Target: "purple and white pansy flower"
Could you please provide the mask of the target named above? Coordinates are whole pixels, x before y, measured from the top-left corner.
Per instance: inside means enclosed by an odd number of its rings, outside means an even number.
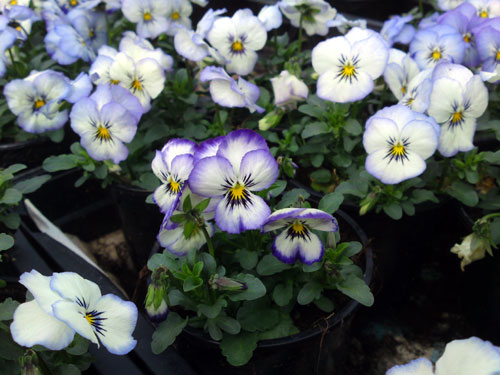
[[[395,105],[378,111],[367,122],[363,138],[363,145],[368,155],[365,164],[366,171],[386,184],[395,184],[420,175],[426,168],[425,160],[434,154],[437,149],[440,129],[436,122],[431,118],[416,112],[403,105]]]
[[[388,63],[384,73],[384,79],[387,84],[394,95],[399,100],[401,100],[407,92],[409,83],[420,71],[419,67],[413,59],[407,54],[397,49],[391,48],[390,51]]]
[[[255,110],[260,113],[264,112],[264,109],[256,104],[260,94],[260,90],[257,86],[240,77],[239,77],[237,81],[230,76],[220,67],[207,66],[200,74],[200,81],[205,82],[210,81],[210,90],[211,96],[215,103],[225,107],[247,107],[252,114]]]
[[[258,58],[257,51],[263,48],[267,40],[267,32],[264,26],[258,18],[254,15],[250,9],[240,9],[231,17],[221,17],[215,20],[212,27],[208,33],[207,38],[209,42],[228,62],[225,67],[229,73],[235,73],[241,75],[249,74],[253,70]]]
[[[411,79],[406,88],[406,91],[402,98],[400,99],[398,104],[406,105],[407,106],[414,111],[424,113],[427,109],[429,105],[430,95],[432,88],[432,73],[433,69],[429,68],[420,72],[415,76]]]
[[[433,70],[433,86],[430,98],[430,104],[427,111],[441,126],[441,134],[439,140],[439,152],[446,157],[450,157],[460,152],[470,151],[474,147],[473,140],[476,128],[476,119],[484,113],[488,105],[488,91],[479,75],[475,75],[467,68],[458,64],[440,64]]]
[[[303,27],[307,34],[308,35],[320,35],[325,36],[328,32],[328,22],[333,20],[337,13],[336,9],[331,7],[329,3],[323,0],[280,0],[278,4],[282,12],[290,21],[294,27]]]
[[[416,32],[416,30],[414,26],[409,23],[414,19],[412,15],[403,16],[399,16],[395,15],[397,16],[392,16],[389,20],[385,21],[380,33],[390,46],[391,46],[395,43],[407,44],[411,42]]]
[[[135,135],[138,123],[143,113],[143,109],[137,98],[120,86],[100,85],[90,97],[79,100],[72,108],[70,115],[72,129],[81,137],[81,144],[94,160],[106,160],[111,159],[115,163],[125,160],[128,155],[128,149],[125,143],[131,142]]]
[[[187,180],[192,170],[194,164],[194,160],[193,156],[197,148],[196,143],[186,139],[179,139],[175,138],[168,141],[164,146],[161,151],[157,151],[152,163],[152,170],[162,183],[153,193],[153,200],[160,208],[161,212],[165,214],[165,218],[168,219],[177,207]]]
[[[103,344],[111,353],[121,355],[129,353],[135,346],[137,342],[132,336],[137,320],[138,312],[135,304],[129,301],[125,301],[114,295],[110,294],[102,296],[98,285],[73,272],[55,273],[50,277],[42,275],[35,270],[21,274],[20,281],[30,292],[34,296],[33,300],[19,305],[15,312],[10,329],[14,341],[23,346],[30,347],[37,345],[41,345],[51,350],[60,350],[66,348],[73,340],[75,332],[98,345]]]
[[[500,350],[488,341],[484,341],[476,337],[471,337],[467,339],[456,340],[449,342],[446,346],[443,354],[437,361],[434,368],[433,363],[426,358],[420,358],[412,361],[405,365],[399,365],[392,368],[386,372],[386,375],[468,375],[472,374],[477,375],[494,375],[500,373]]]
[[[136,30],[138,35],[144,38],[156,38],[162,33],[166,32],[168,28],[167,13],[167,2],[162,0],[123,0],[121,9],[126,19],[137,24]]]
[[[189,178],[189,186],[194,193],[206,197],[221,199],[216,208],[215,215],[215,220],[219,228],[229,233],[239,233],[246,230],[259,229],[266,220],[270,214],[270,209],[263,199],[252,192],[266,189],[274,183],[279,173],[278,164],[270,152],[264,138],[251,130],[241,129],[232,132],[225,136],[218,148],[216,155],[203,158],[196,163]]]
[[[276,4],[274,5],[267,5],[262,8],[258,14],[258,18],[262,23],[268,32],[273,29],[277,29],[281,26],[283,21],[281,12],[278,5]]]
[[[263,233],[281,229],[284,229],[275,239],[272,246],[272,254],[285,263],[294,263],[298,258],[305,264],[311,264],[320,261],[324,253],[324,245],[320,239],[312,230],[335,232],[338,230],[338,224],[335,218],[331,215],[321,210],[309,208],[285,208],[274,212],[266,221],[262,229]]]
[[[315,71],[320,75],[317,84],[317,94],[320,98],[334,102],[346,103],[363,99],[374,89],[374,81],[384,72],[389,56],[389,51],[385,41],[379,34],[371,30],[358,28],[351,29],[345,36],[334,37],[319,43],[312,51],[312,64]]]

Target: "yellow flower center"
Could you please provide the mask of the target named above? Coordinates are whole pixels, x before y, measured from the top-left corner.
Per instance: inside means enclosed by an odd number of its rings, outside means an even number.
[[[294,221],[292,225],[292,230],[295,234],[300,235],[304,235],[306,231],[305,227],[302,223],[298,221]]]
[[[435,49],[432,53],[431,55],[431,59],[435,61],[437,61],[441,59],[442,57],[441,51],[439,49]]]
[[[152,17],[151,13],[147,12],[143,14],[143,17],[144,21],[149,21],[153,18]]]
[[[456,111],[458,112],[453,113],[452,117],[450,122],[454,125],[458,124],[458,123],[462,122],[463,118],[464,117],[462,112]]]
[[[500,61],[500,50],[498,50],[496,54],[496,57],[495,57],[497,61]]]
[[[181,185],[180,186],[180,182],[178,182],[171,178],[169,181],[168,188],[168,190],[175,194],[179,193]]]
[[[19,25],[15,27],[16,30],[20,32],[22,31],[22,29],[20,25]]]
[[[244,47],[242,42],[240,41],[235,41],[234,43],[233,41],[231,48],[233,52],[239,52],[243,51]]]
[[[110,84],[115,85],[119,84],[120,82],[119,80],[115,80],[111,79],[110,82]]]
[[[132,87],[130,87],[134,90],[142,91],[143,89],[141,82],[137,79],[134,79],[133,83],[132,81]]]
[[[406,86],[404,84],[401,88],[401,90],[402,94],[406,94],[407,90]]]
[[[92,38],[95,36],[95,33],[94,29],[89,29],[89,37]]]
[[[34,104],[36,109],[39,109],[45,105],[47,103],[42,99],[37,99]]]
[[[350,78],[355,75],[355,68],[352,64],[348,63],[349,64],[344,65],[341,73],[342,77]]]
[[[96,138],[97,138],[102,141],[107,141],[111,140],[111,135],[107,127],[99,126],[97,129],[96,134]]]
[[[411,106],[411,105],[414,101],[415,99],[414,98],[410,98],[409,100],[408,98],[407,104],[406,102],[407,106]]]
[[[91,315],[87,313],[85,316],[85,318],[90,325],[94,325],[94,316]]]
[[[78,1],[76,0],[70,0],[70,2],[69,2],[72,7],[76,7],[74,6],[78,5]]]
[[[393,145],[391,151],[391,155],[396,156],[394,157],[403,156],[405,153],[405,146],[400,143],[396,143],[398,144]]]
[[[238,183],[236,185],[229,189],[231,197],[229,198],[232,200],[242,200],[245,198],[246,194],[246,192],[244,186],[243,186]]]
[[[463,39],[466,43],[470,43],[471,39],[471,34],[469,33],[467,33],[463,35]]]
[[[171,14],[171,18],[174,20],[179,20],[180,18],[180,14],[178,12],[174,12]]]
[[[484,9],[480,11],[479,16],[482,18],[488,18],[489,14],[487,10],[485,9]]]
[[[8,3],[13,6],[18,4],[18,1],[16,0],[12,0]]]

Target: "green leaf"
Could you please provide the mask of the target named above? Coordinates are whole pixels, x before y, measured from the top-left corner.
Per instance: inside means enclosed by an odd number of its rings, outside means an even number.
[[[343,256],[350,257],[358,253],[362,250],[363,246],[361,243],[354,241],[353,242],[349,242],[347,247],[342,253]]]
[[[41,175],[22,181],[21,181],[14,185],[14,188],[20,191],[24,194],[32,193],[38,189],[52,177],[49,175]]]
[[[197,224],[192,220],[188,220],[184,222],[184,226],[183,233],[185,238],[188,240],[196,228],[197,226]]]
[[[279,323],[271,329],[267,331],[259,333],[259,340],[264,340],[275,339],[290,336],[296,334],[300,332],[298,328],[294,324],[291,318],[288,313],[281,313]]]
[[[5,321],[12,320],[14,312],[17,308],[19,306],[19,302],[16,301],[9,297],[4,302],[0,303],[0,321]]]
[[[205,330],[207,330],[210,336],[213,340],[219,341],[223,338],[223,334],[220,328],[216,325],[216,321],[213,319],[207,319],[205,326]]]
[[[13,164],[5,169],[3,172],[5,174],[11,174],[13,175],[18,172],[27,168],[27,166],[23,164]]]
[[[258,334],[256,333],[241,332],[237,335],[224,335],[220,345],[221,347],[222,353],[230,364],[234,366],[241,366],[247,363],[251,359],[253,352],[257,346]]]
[[[199,287],[203,285],[203,280],[199,277],[189,276],[184,280],[183,284],[183,288],[184,292],[188,292],[198,288]]]
[[[269,307],[265,301],[257,300],[259,301],[246,301],[237,313],[237,319],[244,330],[251,332],[268,330],[278,324],[280,315],[278,311]]]
[[[105,179],[108,174],[108,169],[107,165],[103,163],[104,164],[96,165],[95,169],[94,174],[98,179]],[[146,190],[148,190],[147,187]],[[152,188],[151,190],[153,190]]]
[[[4,233],[0,233],[0,251],[6,250],[10,248],[14,245],[14,239],[13,237],[9,235]]]
[[[323,109],[317,106],[308,104],[304,104],[298,107],[298,111],[305,114],[315,118],[319,119],[323,117],[324,111]]]
[[[262,276],[269,276],[291,268],[291,266],[278,260],[275,256],[271,254],[266,254],[261,260],[258,264],[256,269],[258,274]]]
[[[217,326],[223,330],[223,331],[228,333],[232,335],[234,335],[238,334],[241,330],[241,326],[239,322],[237,320],[222,314],[217,318],[216,322]]]
[[[89,342],[88,340],[80,336],[81,335],[76,334],[72,343],[65,349],[64,350],[68,353],[72,355],[78,355],[76,356],[82,355],[88,352]]]
[[[402,208],[399,204],[395,202],[390,203],[383,206],[383,209],[386,214],[393,219],[398,220],[402,218],[403,213]]]
[[[208,206],[210,202],[210,198],[207,198],[198,203],[194,208],[194,210],[200,213],[202,213]]]
[[[203,262],[204,266],[203,268],[204,272],[208,273],[208,275],[214,274],[216,271],[216,262],[214,258],[208,253],[203,252],[198,254],[198,259]]]
[[[458,200],[465,205],[472,207],[478,204],[479,199],[474,187],[461,181],[454,181],[448,189],[447,192],[448,194]]]
[[[193,267],[192,273],[194,276],[198,276],[200,275],[202,270],[203,270],[204,263],[201,261],[199,261],[195,263]]]
[[[281,200],[276,207],[277,209],[286,208],[298,202],[300,197],[302,197],[302,199],[306,200],[311,195],[305,190],[296,188],[289,191],[284,194]]]
[[[319,203],[318,207],[319,209],[329,213],[332,214],[338,210],[344,199],[344,195],[338,192],[333,192],[327,194],[323,196]]]
[[[0,221],[4,223],[9,229],[16,230],[19,226],[21,222],[21,220],[20,215],[16,212],[9,212],[4,215],[0,215]]]
[[[334,303],[328,298],[324,296],[321,296],[321,297],[315,300],[314,303],[319,309],[327,313],[330,313],[334,311]]]
[[[15,343],[12,339],[9,331],[0,331],[0,343],[1,341],[0,350],[0,359],[13,360],[17,361],[19,357],[23,355],[23,351],[21,347]]]
[[[270,187],[269,191],[269,195],[272,197],[276,197],[280,195],[285,189],[287,185],[287,181],[283,180],[278,180]]]
[[[302,305],[306,305],[310,303],[316,299],[320,298],[322,290],[323,290],[322,286],[318,283],[314,281],[310,281],[303,286],[299,292],[297,298],[297,302]]]
[[[272,297],[275,302],[278,306],[286,306],[291,300],[293,296],[293,281],[291,280],[287,280],[285,284],[277,284],[274,289],[272,295]]]
[[[195,311],[197,310],[197,304],[190,298],[177,289],[172,289],[168,294],[169,306],[182,306]]]
[[[18,190],[13,188],[10,188],[6,189],[2,198],[0,202],[1,203],[9,205],[14,205],[18,203],[22,198],[22,193]]]
[[[340,291],[351,298],[368,307],[373,305],[374,301],[374,297],[369,288],[366,284],[364,280],[355,276],[351,276],[346,279],[339,284],[337,288]]]
[[[235,253],[234,257],[240,264],[242,268],[246,270],[250,270],[254,268],[256,265],[258,261],[258,253],[255,251],[251,251],[242,249],[238,249]]]
[[[351,118],[345,122],[344,127],[347,133],[352,134],[350,135],[356,136],[360,135],[363,131],[363,127],[361,125],[358,120]]]
[[[177,313],[170,311],[168,315],[166,320],[159,325],[153,334],[151,346],[152,350],[154,354],[160,354],[170,346],[175,340],[177,336],[181,333],[183,329],[188,323],[188,318],[184,319],[180,317]]]
[[[186,195],[188,196],[184,199],[182,206],[183,211],[185,212],[189,212],[192,208],[191,199],[190,195]],[[186,238],[188,238],[187,236]]]
[[[81,372],[76,365],[72,364],[63,364],[59,365],[55,368],[54,375],[81,375]]]
[[[325,169],[320,169],[315,171],[310,174],[310,179],[315,183],[327,183],[329,182],[331,178],[331,174],[329,170]]]
[[[327,124],[322,122],[314,122],[306,125],[304,129],[301,134],[303,139],[305,139],[318,135],[328,133],[330,131]]]
[[[425,201],[430,201],[435,203],[439,203],[439,201],[432,191],[428,190],[420,189],[414,189],[412,193],[412,197],[411,199],[412,203],[417,204],[421,203]]]
[[[43,169],[49,172],[54,172],[64,170],[68,170],[77,167],[78,163],[78,157],[73,154],[61,154],[63,155],[51,156],[45,159],[43,163]]]
[[[219,297],[219,299],[212,305],[200,304],[198,307],[198,311],[207,317],[207,318],[212,319],[216,318],[220,313],[223,307],[227,307],[227,303],[225,299],[223,297]]]
[[[261,297],[266,294],[266,288],[262,282],[256,277],[250,274],[245,274],[241,273],[233,277],[233,278],[246,284],[247,289],[243,291],[230,294],[229,297],[232,301],[253,300]]]
[[[175,260],[176,259],[171,257],[167,250],[166,250],[161,254],[155,254],[148,260],[147,265],[150,270],[153,271],[160,266],[164,266],[168,269],[174,271],[178,270],[179,268],[179,262]]]

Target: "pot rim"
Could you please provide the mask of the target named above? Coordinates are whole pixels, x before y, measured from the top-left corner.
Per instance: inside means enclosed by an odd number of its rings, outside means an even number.
[[[257,348],[270,348],[297,343],[311,338],[320,335],[326,330],[332,329],[338,325],[361,304],[354,300],[350,300],[336,313],[324,321],[327,324],[322,324],[308,329],[293,335],[274,339],[260,340],[257,345]],[[362,229],[357,222],[346,213],[339,209],[335,213],[348,223],[353,229],[359,237],[360,242],[365,246],[368,241],[367,235]],[[373,268],[373,252],[371,246],[367,246],[365,250],[365,261],[364,280],[369,286],[372,280]],[[191,336],[216,346],[220,346],[220,342],[212,339],[203,331],[186,325],[183,331]]]
[[[21,149],[29,145],[34,145],[41,144],[46,142],[50,139],[49,138],[45,136],[42,136],[23,141],[17,141],[6,143],[0,143],[0,152],[12,151],[13,150]]]

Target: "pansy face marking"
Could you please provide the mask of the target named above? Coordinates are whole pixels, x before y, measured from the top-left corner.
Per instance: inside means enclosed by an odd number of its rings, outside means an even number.
[[[179,20],[180,19],[180,15],[179,12],[175,11],[171,14],[171,19],[175,21]]]
[[[76,297],[75,301],[84,311],[79,312],[98,335],[105,336],[104,332],[108,331],[103,327],[103,321],[107,319],[107,318],[100,316],[105,312],[101,311],[94,310],[89,311],[89,305],[86,301],[84,297],[80,298],[81,297]]]
[[[149,11],[145,11],[143,15],[143,19],[146,23],[147,22],[152,20],[152,16],[150,12]]]
[[[101,142],[113,142],[113,141],[109,128],[112,127],[108,124],[104,125],[100,125],[95,128],[97,128],[95,134],[95,140],[97,140]]]
[[[247,37],[244,33],[237,38],[233,37],[234,36],[229,36],[230,48],[229,53],[231,56],[234,55],[244,55],[245,53],[245,49],[244,44],[247,38]]]
[[[357,76],[357,72],[359,60],[358,56],[356,56],[351,59],[346,58],[343,54],[338,60],[340,64],[339,68],[340,68],[339,72],[337,76],[340,81],[345,80],[352,84],[353,79],[358,80]]]
[[[391,136],[387,142],[388,146],[388,151],[384,159],[389,159],[388,164],[394,160],[396,162],[401,161],[402,164],[409,160],[408,157],[408,151],[409,141],[407,137],[399,141],[395,141],[397,140]]]
[[[295,220],[292,222],[290,222],[287,232],[286,239],[290,238],[291,242],[298,238],[305,241],[310,241],[310,232],[306,225],[305,225],[304,221],[299,220]]]
[[[430,63],[436,63],[442,59],[443,55],[443,51],[441,47],[435,47],[429,55],[428,59]]]

